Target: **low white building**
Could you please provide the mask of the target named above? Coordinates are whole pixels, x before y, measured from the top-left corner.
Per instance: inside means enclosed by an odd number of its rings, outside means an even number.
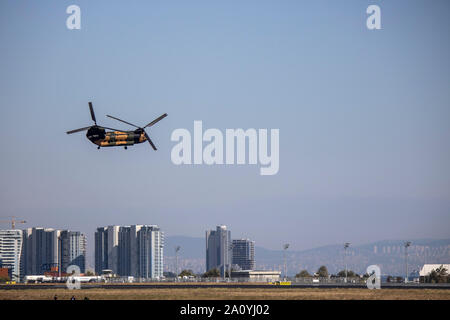
[[[232,271],[231,273],[231,277],[235,279],[239,279],[243,281],[256,282],[268,282],[279,281],[280,279],[281,271],[268,271],[248,270],[243,270],[239,271]]]
[[[421,269],[419,272],[419,276],[422,277],[428,276],[433,270],[437,270],[436,269],[441,267],[442,265],[446,270],[447,268],[447,272],[450,273],[450,264],[425,264]]]

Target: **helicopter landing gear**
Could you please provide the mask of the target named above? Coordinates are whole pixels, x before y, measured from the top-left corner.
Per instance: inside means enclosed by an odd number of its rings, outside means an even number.
[[[127,146],[125,146],[124,149],[127,150]]]

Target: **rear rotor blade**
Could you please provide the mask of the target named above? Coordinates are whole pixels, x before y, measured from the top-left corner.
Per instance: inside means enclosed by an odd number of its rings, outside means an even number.
[[[123,120],[110,115],[108,115],[106,116],[111,118],[122,122],[135,127],[137,128],[141,128],[133,124]]]
[[[146,132],[144,131],[145,136],[149,143],[155,151],[157,150],[156,146],[155,146],[150,138]]]
[[[167,113],[166,113],[162,115],[146,125],[144,128],[152,126],[167,116]]]
[[[96,125],[96,119],[94,111],[92,104],[92,102],[89,102],[89,106],[92,120],[93,120]]]
[[[88,130],[91,126],[87,127],[86,127],[73,130],[67,132],[65,133],[70,134],[82,131]]]

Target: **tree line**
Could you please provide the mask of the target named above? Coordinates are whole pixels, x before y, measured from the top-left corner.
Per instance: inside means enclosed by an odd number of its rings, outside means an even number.
[[[326,278],[331,277],[329,278],[340,277],[345,277],[347,273],[347,277],[351,278],[352,277],[362,277],[355,272],[351,270],[347,270],[347,272],[344,270],[339,271],[337,274],[329,274],[328,270],[326,266],[323,265],[318,268],[317,273],[311,274],[305,269],[302,270],[294,276],[297,278],[304,278],[315,277]],[[369,277],[368,273],[361,276],[364,277]]]

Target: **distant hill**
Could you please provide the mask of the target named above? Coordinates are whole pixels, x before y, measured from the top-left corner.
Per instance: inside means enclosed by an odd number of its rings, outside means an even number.
[[[403,276],[405,272],[404,240],[386,240],[362,245],[349,246],[346,257],[348,268],[360,274],[365,273],[367,266],[374,264],[379,265],[383,275],[398,275]],[[288,275],[294,275],[304,268],[311,273],[315,272],[321,265],[326,265],[330,273],[336,273],[345,268],[343,245],[330,245],[299,251],[286,250]],[[165,238],[165,253],[167,270],[174,270],[174,249],[176,245],[181,245],[179,268],[189,268],[198,273],[204,272],[205,266],[205,238],[200,238],[177,236]],[[450,263],[450,239],[418,239],[412,241],[411,247],[408,248],[408,272],[418,271],[424,263]],[[256,265],[258,269],[283,269],[283,250],[271,250],[256,246],[255,253]]]
[[[360,274],[365,273],[367,266],[374,264],[379,265],[383,274],[388,275],[405,275],[405,257],[404,240],[386,240],[363,245],[353,246],[347,249],[347,254],[346,258],[349,271],[352,270]],[[329,245],[322,247],[300,251],[288,251],[287,254],[288,273],[293,275],[302,269],[306,269],[311,273],[315,272],[321,265],[326,265],[330,273],[336,273],[345,268],[344,251],[343,245]],[[418,271],[424,263],[446,263],[450,262],[450,239],[439,240],[429,239],[420,239],[412,241],[412,245],[408,249],[408,272]],[[255,250],[257,266],[270,268],[278,265],[280,270],[282,263],[282,251],[273,251],[265,249]]]

